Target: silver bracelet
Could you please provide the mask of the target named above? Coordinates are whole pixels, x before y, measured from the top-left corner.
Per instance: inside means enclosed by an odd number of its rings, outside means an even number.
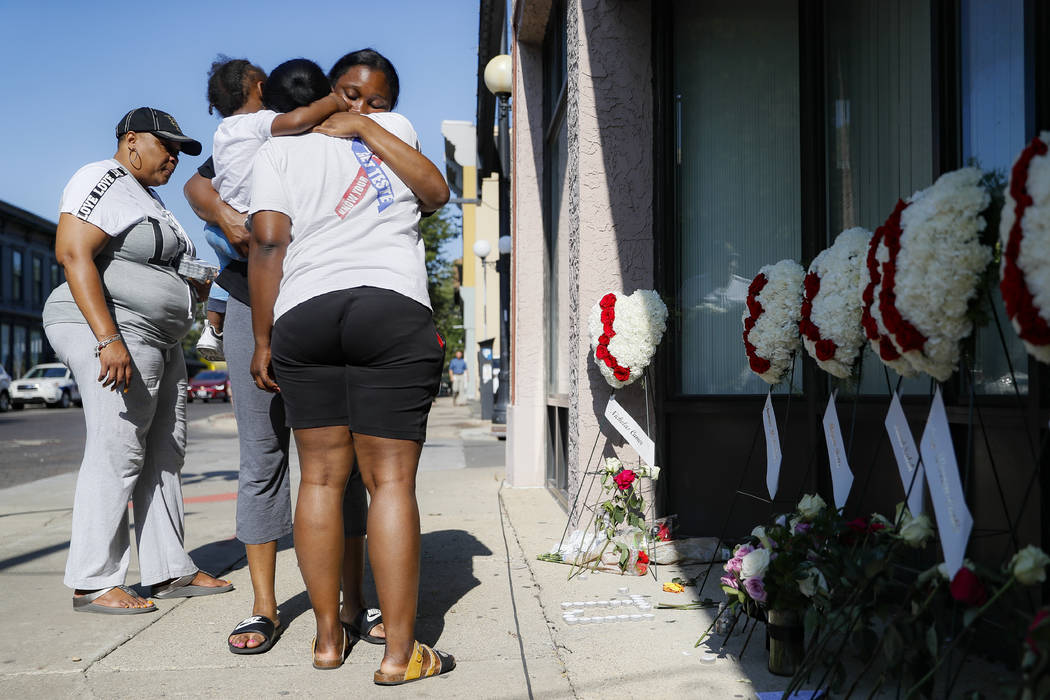
[[[118,334],[114,334],[99,341],[95,349],[94,354],[96,358],[100,357],[101,351],[110,344],[116,341],[121,340],[121,336]]]

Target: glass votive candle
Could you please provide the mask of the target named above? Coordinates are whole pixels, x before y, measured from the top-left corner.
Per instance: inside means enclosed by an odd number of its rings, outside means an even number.
[[[566,616],[564,619],[567,624],[571,626],[579,624],[579,619],[575,616]]]
[[[601,607],[607,607],[610,605],[610,601],[606,600],[600,600],[596,601],[596,606]]]
[[[574,607],[581,608],[585,606],[585,602],[583,601],[577,601],[573,602],[572,607]]]
[[[651,613],[643,613],[642,616],[644,620],[652,620],[655,618],[655,614]]]
[[[630,620],[631,616],[626,614],[619,614],[621,615],[616,616],[618,620],[622,622]]]
[[[597,601],[586,601],[584,605],[588,608],[593,608],[597,606]]]
[[[572,607],[573,607],[574,603],[570,602],[563,602],[560,604],[562,609],[568,609]]]
[[[623,587],[618,588],[618,593],[622,594],[626,594],[629,592],[629,588],[627,586],[623,586]]]
[[[629,615],[631,621],[636,621],[634,622],[640,621],[643,619],[643,615],[639,613],[635,613],[637,614],[633,614]]]
[[[621,600],[617,599],[611,599],[611,600],[607,602],[609,603],[609,607],[616,608],[621,606]]]

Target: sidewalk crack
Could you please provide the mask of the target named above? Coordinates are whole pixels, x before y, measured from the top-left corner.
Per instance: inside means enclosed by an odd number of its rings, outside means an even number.
[[[505,479],[501,484],[497,493],[500,508],[501,526],[504,541],[508,576],[508,585],[510,590],[513,612],[522,662],[526,680],[529,699],[533,697],[518,617],[511,566],[511,555],[507,535],[507,524],[509,524],[513,539],[519,551],[524,555],[525,550],[521,543],[502,496],[502,492],[506,484]],[[543,589],[536,577],[532,564],[527,556],[520,556],[528,572],[529,578],[534,587],[534,593],[543,615],[546,628],[556,657],[563,670],[563,676],[568,684],[573,698],[580,697],[568,672],[568,667],[562,655],[563,646],[559,644],[553,633],[553,623],[542,603],[539,592]]]

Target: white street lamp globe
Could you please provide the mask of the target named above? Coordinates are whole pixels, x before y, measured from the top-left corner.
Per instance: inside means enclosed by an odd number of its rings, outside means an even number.
[[[473,251],[475,255],[483,260],[491,253],[491,245],[487,240],[481,239],[475,242],[473,246]]]
[[[487,64],[484,71],[484,81],[489,91],[498,96],[511,94],[512,85],[512,61],[510,55],[503,54],[493,57]]]
[[[512,248],[512,241],[510,236],[501,236],[498,240],[498,250],[501,255],[510,255]]]

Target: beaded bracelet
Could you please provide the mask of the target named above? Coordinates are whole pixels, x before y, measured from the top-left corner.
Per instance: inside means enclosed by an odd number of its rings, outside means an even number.
[[[114,334],[99,341],[95,349],[94,354],[96,358],[100,357],[101,351],[110,344],[121,339],[120,334]]]

